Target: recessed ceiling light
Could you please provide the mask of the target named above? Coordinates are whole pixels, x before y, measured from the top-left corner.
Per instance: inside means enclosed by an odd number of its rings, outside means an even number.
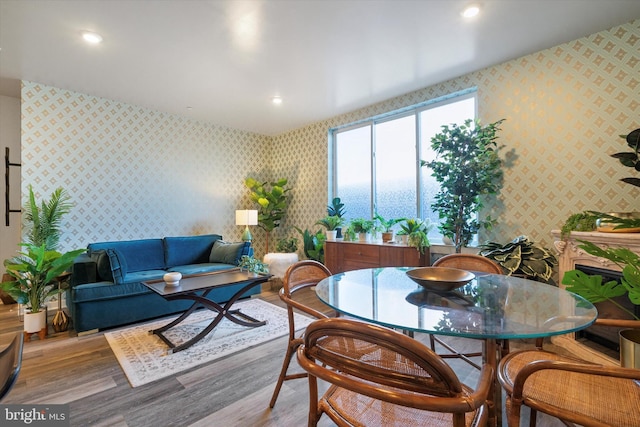
[[[478,15],[480,11],[480,7],[475,4],[467,6],[462,12],[461,15],[466,18],[470,18],[474,17]]]
[[[101,35],[97,33],[89,31],[83,31],[81,34],[83,39],[88,43],[93,44],[97,44],[101,43],[103,39]]]
[[[273,104],[278,105],[282,104],[283,101],[281,97],[279,96],[275,96],[271,98]]]

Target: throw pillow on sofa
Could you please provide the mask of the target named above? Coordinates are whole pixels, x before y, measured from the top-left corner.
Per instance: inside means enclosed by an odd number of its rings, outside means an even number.
[[[91,257],[95,260],[98,276],[101,281],[110,281],[119,284],[123,283],[127,272],[127,266],[123,254],[114,249],[108,249],[106,250],[97,250],[92,252]]]
[[[234,265],[238,265],[242,256],[249,254],[251,243],[249,242],[239,242],[237,243],[227,242],[220,240],[216,240],[213,245],[209,258],[209,262],[214,263],[222,263]]]
[[[127,273],[127,266],[126,261],[124,257],[121,252],[115,249],[107,249],[106,253],[109,259],[113,280],[115,284],[123,284]]]

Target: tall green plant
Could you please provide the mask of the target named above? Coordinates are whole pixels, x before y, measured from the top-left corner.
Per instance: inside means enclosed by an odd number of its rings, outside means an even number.
[[[37,247],[44,245],[47,251],[56,250],[58,246],[61,234],[60,228],[63,216],[71,211],[73,204],[70,197],[63,188],[57,188],[51,195],[49,200],[42,200],[39,205],[35,199],[35,197],[31,184],[29,187],[29,201],[23,206],[26,231],[26,241]]]
[[[266,251],[269,252],[269,235],[275,228],[279,227],[281,222],[285,215],[288,204],[288,193],[290,189],[286,188],[288,181],[284,178],[274,182],[259,182],[252,178],[245,179],[245,185],[251,192],[251,200],[255,202],[258,206],[258,226],[267,232],[266,241]]]
[[[486,126],[481,126],[479,121],[468,119],[461,125],[454,124],[442,126],[442,131],[431,139],[431,145],[436,154],[435,160],[428,162],[422,161],[421,166],[427,166],[432,170],[432,174],[440,184],[440,190],[431,206],[433,210],[438,212],[441,222],[438,228],[443,235],[453,239],[457,253],[461,252],[462,247],[467,245],[480,228],[490,228],[496,221],[489,216],[480,220],[476,214],[483,208],[483,199],[489,195],[498,194],[503,184],[502,161],[498,154],[499,148],[496,143],[499,126],[504,120],[500,120]]]
[[[4,265],[13,280],[0,283],[1,288],[21,304],[28,304],[34,313],[39,311],[47,298],[60,292],[53,280],[71,267],[75,258],[86,250],[80,249],[64,253],[47,250],[45,244],[38,246],[31,244],[23,243],[24,250],[19,252],[19,255],[4,261]]]

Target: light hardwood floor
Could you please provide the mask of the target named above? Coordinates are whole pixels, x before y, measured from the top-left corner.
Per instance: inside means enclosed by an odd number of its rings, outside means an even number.
[[[308,395],[307,381],[303,379],[285,382],[275,408],[270,410],[268,405],[281,365],[286,343],[286,336],[254,348],[134,389],[129,384],[102,332],[80,337],[71,331],[48,336],[43,342],[36,337],[25,344],[22,370],[17,383],[2,404],[70,404],[71,426],[125,426],[129,427],[166,426],[267,426],[271,427],[304,426],[307,422]],[[22,324],[17,317],[17,305],[0,306],[0,346],[4,346],[13,331],[22,331]],[[461,362],[453,360],[452,364],[463,382],[475,387],[478,371]],[[263,291],[259,297],[276,304],[283,305],[275,292]],[[560,423],[541,416],[538,426],[560,426]],[[458,345],[479,346],[478,342],[470,340]],[[323,309],[322,304],[310,297],[309,304],[318,304],[316,308]],[[324,416],[320,426],[333,426]],[[422,342],[427,336],[417,336]]]

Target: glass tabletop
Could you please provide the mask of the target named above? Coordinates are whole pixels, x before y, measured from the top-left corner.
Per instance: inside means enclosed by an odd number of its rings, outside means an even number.
[[[480,273],[466,285],[452,292],[437,292],[427,290],[410,279],[405,273],[411,268],[388,267],[384,268],[357,270],[334,275],[321,281],[316,287],[316,293],[323,302],[343,314],[393,328],[444,335],[486,339],[536,338],[562,334],[586,328],[594,322],[597,316],[596,308],[582,297],[550,285],[516,277]]]

